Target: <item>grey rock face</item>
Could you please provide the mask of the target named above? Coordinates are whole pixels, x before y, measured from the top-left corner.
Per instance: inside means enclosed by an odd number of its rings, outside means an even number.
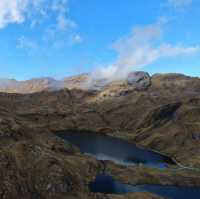
[[[192,138],[195,140],[198,140],[199,142],[200,138],[200,132],[196,132],[192,134]]]
[[[150,75],[146,72],[142,72],[138,71],[139,72],[133,72],[128,75],[127,80],[128,85],[134,86],[135,88],[139,90],[143,90],[147,88],[151,85],[151,79]]]

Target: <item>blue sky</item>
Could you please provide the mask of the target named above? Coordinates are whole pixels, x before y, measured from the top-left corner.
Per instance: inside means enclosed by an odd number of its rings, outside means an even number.
[[[129,72],[135,70],[143,70],[151,73],[170,72],[184,73],[189,75],[200,76],[200,28],[199,24],[200,14],[200,0],[154,0],[150,1],[144,0],[36,0],[0,0],[0,77],[13,78],[20,80],[29,79],[34,77],[51,76],[57,78],[92,71],[97,75],[109,77],[125,75]]]

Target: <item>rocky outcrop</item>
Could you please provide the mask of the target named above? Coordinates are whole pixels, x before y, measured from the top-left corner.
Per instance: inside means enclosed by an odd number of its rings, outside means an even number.
[[[136,89],[141,90],[147,89],[151,84],[151,78],[149,74],[145,72],[133,72],[129,74],[127,78],[128,85],[134,86]]]

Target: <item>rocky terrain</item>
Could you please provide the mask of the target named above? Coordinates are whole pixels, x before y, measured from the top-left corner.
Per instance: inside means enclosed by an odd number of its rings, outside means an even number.
[[[51,79],[43,79],[19,83],[14,80],[0,83],[0,124],[0,198],[5,199],[20,198],[25,199],[34,198],[51,199],[58,198],[108,199],[139,198],[146,199],[160,198],[147,193],[134,193],[126,195],[114,195],[94,194],[89,191],[88,184],[103,167],[102,163],[88,156],[81,154],[76,147],[56,136],[56,132],[62,130],[88,130],[121,138],[143,147],[168,155],[177,161],[180,167],[170,168],[163,170],[146,168],[145,166],[125,167],[116,165],[111,162],[107,162],[107,171],[124,183],[138,184],[149,183],[167,185],[200,186],[200,79],[179,74],[156,74],[151,77],[145,72],[130,73],[126,80],[110,82],[104,85],[95,82],[95,87],[87,90],[81,88],[82,83],[87,79],[86,75],[66,79],[61,82]]]

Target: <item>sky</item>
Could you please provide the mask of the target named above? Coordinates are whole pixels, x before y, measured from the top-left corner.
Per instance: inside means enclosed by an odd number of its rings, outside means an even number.
[[[37,77],[53,77],[59,79],[67,76],[76,75],[82,73],[91,73],[94,77],[121,78],[125,77],[129,72],[140,70],[149,72],[150,74],[175,72],[193,76],[200,76],[200,1],[198,0],[96,0],[0,0],[0,78],[14,78],[18,80],[24,80]]]

